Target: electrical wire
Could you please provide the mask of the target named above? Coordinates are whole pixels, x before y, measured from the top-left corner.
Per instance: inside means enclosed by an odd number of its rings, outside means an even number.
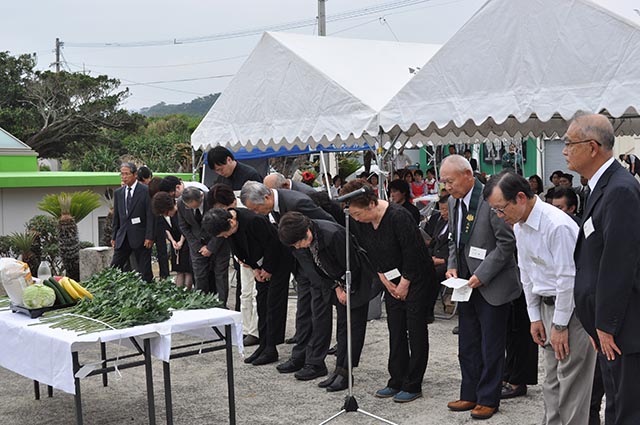
[[[72,42],[65,42],[65,47],[85,48],[90,47],[143,47],[175,45],[207,42],[258,35],[266,31],[281,31],[311,26],[316,25],[317,17],[312,19],[307,19],[244,30],[219,33],[207,36],[195,37],[189,37],[181,39],[176,38],[172,39],[125,42],[112,42],[94,43]],[[333,15],[326,16],[326,22],[332,22],[351,19],[407,7],[419,4],[432,2],[436,0],[397,0],[378,5],[349,11]]]
[[[120,65],[122,66],[112,65],[86,64],[84,65],[98,68],[123,69],[149,69],[168,68],[183,67],[206,64],[214,63],[233,60],[244,58],[248,57],[248,54],[244,54],[230,57],[220,58],[212,60],[196,62],[176,64],[160,65]],[[73,64],[77,66],[79,64]]]

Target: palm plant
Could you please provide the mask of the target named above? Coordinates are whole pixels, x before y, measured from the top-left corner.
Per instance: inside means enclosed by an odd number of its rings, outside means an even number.
[[[16,254],[20,254],[23,262],[27,263],[32,271],[37,270],[39,264],[36,256],[33,251],[33,247],[36,235],[32,232],[28,230],[22,233],[16,231],[10,235],[10,243]]]
[[[59,253],[63,263],[67,276],[79,281],[79,241],[77,224],[94,210],[100,206],[100,195],[88,190],[83,192],[65,193],[46,195],[38,205],[39,209],[50,214],[58,220],[59,234]]]

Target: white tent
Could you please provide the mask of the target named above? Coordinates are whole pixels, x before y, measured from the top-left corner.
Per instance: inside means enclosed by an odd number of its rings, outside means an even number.
[[[363,134],[375,136],[379,135],[378,112],[414,75],[412,71],[426,62],[441,46],[435,45],[307,36],[287,33],[265,33],[254,50],[192,135],[191,141],[194,149],[223,145],[232,150],[240,148],[263,150],[267,147],[315,147],[319,144],[351,145],[363,143]]]
[[[551,135],[564,133],[569,119],[579,110],[596,112],[605,111],[615,118],[614,126],[617,134],[640,134],[640,26],[633,22],[587,0],[489,0],[439,51],[380,112],[380,125],[386,131],[403,130],[409,137],[421,132],[423,137],[461,135],[465,137],[490,134]]]

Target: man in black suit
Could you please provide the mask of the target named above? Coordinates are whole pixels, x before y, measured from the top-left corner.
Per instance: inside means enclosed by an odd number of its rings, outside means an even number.
[[[195,187],[189,187],[183,190],[182,197],[178,200],[178,216],[180,230],[185,237],[189,247],[195,284],[197,289],[207,292],[213,292],[209,279],[210,270],[214,270],[215,280],[215,286],[219,299],[226,303],[228,294],[228,266],[230,255],[228,245],[218,238],[206,235],[201,226],[202,218],[209,207],[206,202],[204,192]]]
[[[154,219],[151,208],[151,203],[147,186],[137,181],[136,177],[137,167],[132,163],[123,163],[120,168],[122,186],[114,192],[114,212],[112,226],[113,237],[111,244],[114,249],[114,254],[111,265],[123,269],[132,252],[136,260],[136,269],[146,281],[151,282],[153,278],[151,266],[151,249],[154,237]]]
[[[280,373],[295,373],[295,377],[300,380],[311,380],[328,374],[325,362],[331,339],[332,318],[330,285],[316,272],[314,262],[307,250],[294,250],[294,255],[298,264],[295,272],[298,299],[296,317],[296,344],[292,350],[291,358],[277,367]],[[243,204],[258,214],[271,215],[276,225],[284,213],[291,211],[297,211],[312,219],[335,221],[328,213],[314,203],[308,196],[296,191],[281,189],[270,189],[261,183],[249,181],[242,188],[240,197]]]
[[[640,273],[640,185],[613,157],[614,134],[612,125],[603,114],[582,114],[576,116],[570,125],[564,138],[565,145],[563,152],[569,168],[587,178],[591,191],[586,205],[574,255],[576,264],[576,271],[574,292],[577,315],[592,340],[593,346],[598,352],[607,399],[606,418],[607,424],[640,424],[640,404],[636,401],[640,390]]]
[[[236,161],[232,152],[221,146],[216,146],[207,153],[207,161],[210,168],[213,169],[218,176],[213,183],[223,183],[231,186],[234,191],[240,190],[245,182],[250,181],[262,182],[262,176],[258,173],[256,169],[248,165]]]

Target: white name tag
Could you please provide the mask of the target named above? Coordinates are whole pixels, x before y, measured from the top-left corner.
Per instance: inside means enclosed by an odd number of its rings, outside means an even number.
[[[484,260],[486,255],[486,249],[483,249],[476,247],[471,246],[469,253],[469,257],[472,258],[480,260]]]
[[[140,224],[141,222],[141,221],[140,217],[136,217],[131,219],[131,223],[135,225],[136,224]]]
[[[401,276],[401,274],[397,268],[396,268],[394,269],[393,269],[384,273],[385,277],[389,280],[391,281]]]
[[[591,216],[588,220],[586,220],[583,226],[584,233],[585,235],[585,239],[589,237],[595,230]]]

